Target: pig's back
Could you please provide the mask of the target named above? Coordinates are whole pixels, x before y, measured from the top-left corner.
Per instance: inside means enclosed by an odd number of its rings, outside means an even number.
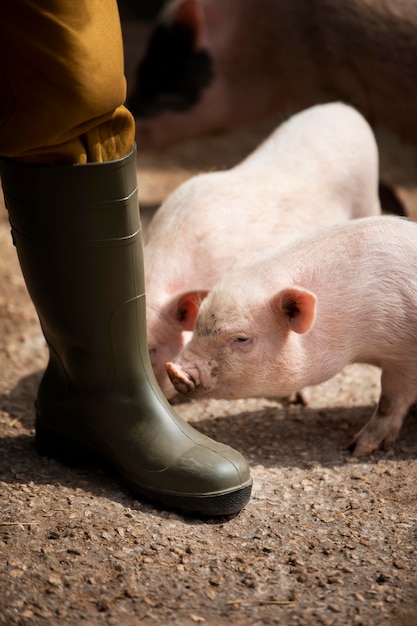
[[[315,214],[320,216],[320,211],[332,209],[336,213],[339,207],[344,214],[340,217],[359,217],[379,214],[378,181],[379,172],[378,149],[373,131],[363,116],[351,106],[337,102],[312,107],[292,116],[288,121],[280,125],[260,147],[235,168],[236,173],[243,178],[261,176],[275,181],[281,188],[282,194],[293,195],[295,209],[297,201],[303,201],[303,188],[306,203],[310,202],[314,207]],[[326,224],[330,225],[332,221],[330,215]],[[326,221],[323,213],[324,226]]]
[[[409,219],[389,216],[359,218],[343,225],[338,225],[322,231],[318,234],[286,249],[281,256],[278,251],[276,258],[276,266],[282,264],[290,270],[292,280],[312,289],[317,289],[330,297],[334,290],[338,294],[372,294],[386,296],[408,285],[403,294],[417,303],[417,224]],[[391,291],[387,292],[389,284]]]
[[[377,161],[377,148],[375,139],[372,129],[365,119],[355,108],[340,102],[335,102],[314,106],[297,113],[284,122],[250,155],[235,168],[244,171],[269,167],[275,167],[278,163],[282,169],[292,168],[295,163],[301,168],[301,173],[316,168],[318,162],[313,158],[318,151],[324,167],[333,167],[336,162],[343,163],[346,172],[346,158],[350,159],[348,164],[358,161],[363,162],[364,156]],[[299,174],[300,170],[294,170]]]
[[[229,170],[203,173],[192,177],[173,192],[156,213],[150,225],[147,239],[155,244],[157,240],[167,240],[180,229],[181,237],[177,245],[182,246],[188,241],[202,241],[206,236],[210,241],[213,231],[238,243],[240,234],[246,241],[251,229],[270,235],[271,231],[280,226],[280,230],[312,230],[336,222],[340,219],[379,213],[378,188],[378,162],[377,149],[373,133],[363,116],[350,106],[340,103],[332,103],[313,107],[293,116],[279,127],[253,152],[240,163]],[[290,242],[284,232],[283,242]]]

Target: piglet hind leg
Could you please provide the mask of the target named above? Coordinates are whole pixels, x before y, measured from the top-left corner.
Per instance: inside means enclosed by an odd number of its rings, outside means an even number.
[[[348,448],[354,457],[361,457],[368,456],[378,449],[386,450],[390,448],[397,438],[407,412],[417,395],[415,384],[415,370],[410,374],[405,368],[400,372],[397,365],[397,371],[383,369],[381,380],[381,393],[377,407],[369,421],[365,425],[353,438],[348,444]]]

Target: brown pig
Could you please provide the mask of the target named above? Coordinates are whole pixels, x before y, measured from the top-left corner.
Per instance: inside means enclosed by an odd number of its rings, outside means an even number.
[[[175,0],[167,4],[155,27],[136,74],[130,77],[128,105],[137,118],[138,142],[142,148],[154,148],[200,134],[239,127],[276,114],[286,115],[319,103],[338,100],[354,105],[373,126],[385,129],[417,146],[417,2],[412,0]],[[131,56],[132,42],[127,53]]]
[[[368,455],[379,447],[386,449],[395,441],[407,410],[417,395],[417,224],[404,218],[380,216],[359,219],[332,227],[294,244],[274,255],[269,255],[244,266],[234,268],[225,273],[201,305],[192,339],[174,363],[167,364],[168,372],[177,391],[193,395],[228,399],[255,396],[286,396],[300,389],[328,380],[350,363],[366,363],[381,367],[381,393],[378,405],[370,420],[354,437],[351,447],[355,456]]]
[[[351,107],[336,102],[311,108],[294,116],[272,133],[269,138],[241,163],[229,170],[200,174],[180,185],[165,201],[154,215],[145,238],[144,252],[147,304],[147,322],[150,356],[156,377],[165,395],[170,398],[176,393],[167,376],[165,363],[177,357],[192,332],[200,301],[229,267],[246,262],[261,251],[274,250],[329,224],[339,223],[355,217],[380,213],[378,194],[378,155],[372,131],[362,116]]]

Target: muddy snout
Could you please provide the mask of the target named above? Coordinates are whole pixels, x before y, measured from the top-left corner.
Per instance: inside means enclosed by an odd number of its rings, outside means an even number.
[[[182,370],[174,363],[168,362],[165,366],[169,377],[171,381],[177,392],[182,394],[186,394],[190,392],[195,390],[196,386],[195,382],[191,376],[187,373]]]

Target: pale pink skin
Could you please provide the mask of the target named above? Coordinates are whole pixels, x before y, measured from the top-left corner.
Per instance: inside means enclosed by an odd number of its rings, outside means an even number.
[[[144,245],[148,340],[152,365],[159,384],[167,398],[177,394],[166,373],[165,363],[174,359],[189,339],[193,329],[200,302],[217,282],[225,270],[254,258],[260,252],[275,251],[293,241],[330,224],[345,222],[353,217],[379,214],[378,183],[378,156],[374,137],[363,117],[350,107],[340,104],[329,104],[312,108],[294,116],[274,132],[264,143],[239,165],[227,171],[206,173],[193,177],[171,194],[157,211],[149,226]]]
[[[352,442],[353,455],[367,456],[380,447],[386,450],[395,441],[408,408],[417,397],[417,224],[402,218],[390,217],[370,217],[333,227],[293,245],[277,254],[226,272],[201,305],[192,339],[175,362],[166,365],[177,391],[195,397],[229,398],[286,396],[300,389],[327,381],[350,363],[369,363],[381,368],[381,394],[378,406],[368,423],[357,433]]]
[[[154,117],[137,121],[138,146],[153,149],[200,134],[239,127],[279,113],[286,115],[321,102],[343,100],[357,107],[373,125],[386,128],[413,144],[417,144],[417,85],[415,69],[417,65],[417,3],[412,0],[334,0],[180,0],[164,9],[164,19],[186,19],[188,24],[194,23],[196,49],[207,49],[213,59],[215,79],[202,93],[198,102],[186,112],[164,112]],[[186,11],[177,9],[181,3],[187,3]]]

